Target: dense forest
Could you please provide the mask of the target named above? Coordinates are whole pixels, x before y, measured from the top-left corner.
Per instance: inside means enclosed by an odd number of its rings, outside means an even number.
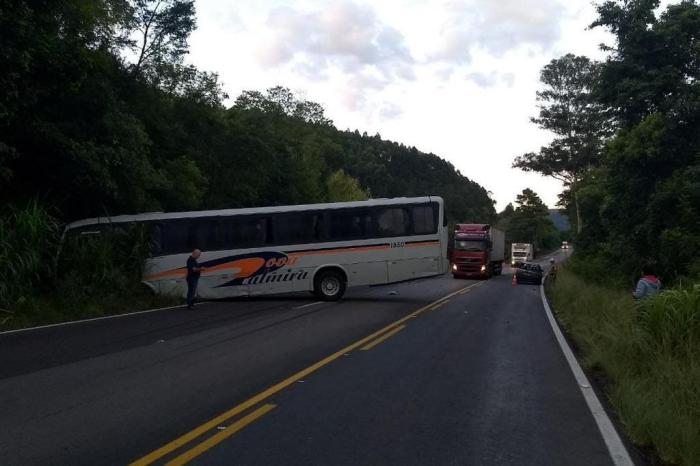
[[[658,0],[608,1],[597,6],[598,18],[591,27],[604,28],[613,34],[614,43],[602,46],[608,56],[602,63],[571,54],[555,59],[541,71],[543,90],[537,93],[541,112],[532,122],[556,134],[556,138],[538,152],[525,154],[515,159],[514,166],[554,177],[564,182],[566,189],[560,198],[573,221],[579,258],[584,257],[589,277],[629,284],[645,263],[654,266],[666,282],[700,275],[700,79],[700,5],[688,0],[668,6],[657,14]]]
[[[196,25],[194,2],[182,0],[11,1],[0,7],[1,58],[5,72],[0,75],[0,194],[3,204],[21,205],[37,199],[61,220],[159,210],[172,211],[308,203],[374,197],[441,195],[446,199],[450,217],[462,221],[487,221],[495,217],[493,203],[485,189],[461,174],[449,163],[435,155],[373,136],[336,129],[320,105],[296,97],[285,87],[244,92],[226,109],[227,97],[216,75],[185,64],[188,37]]]

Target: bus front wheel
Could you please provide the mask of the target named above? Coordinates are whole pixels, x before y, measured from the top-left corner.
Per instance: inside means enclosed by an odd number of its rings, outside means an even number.
[[[318,299],[325,301],[336,301],[342,298],[346,289],[346,280],[342,273],[336,270],[323,270],[317,274],[314,280],[314,293]]]

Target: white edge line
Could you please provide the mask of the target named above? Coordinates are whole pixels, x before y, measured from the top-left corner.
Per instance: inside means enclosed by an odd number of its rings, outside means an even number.
[[[185,307],[184,303],[183,305],[179,305],[159,308],[145,310],[136,312],[116,314],[112,315],[93,318],[74,321],[70,321],[33,327],[19,329],[0,332],[0,335],[12,334],[37,330],[56,327],[78,324],[86,323],[95,321],[111,319],[155,312]]]
[[[540,284],[540,291],[543,305],[549,322],[557,340],[573,374],[583,396],[603,438],[612,460],[616,466],[635,466],[619,435],[606,412],[563,335],[554,317],[546,298],[543,284]]]
[[[299,306],[293,307],[293,309],[301,309],[324,303],[323,301],[317,301],[319,302],[314,302]]]

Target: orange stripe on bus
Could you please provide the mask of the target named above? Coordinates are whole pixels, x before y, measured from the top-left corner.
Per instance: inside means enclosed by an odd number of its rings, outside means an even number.
[[[186,268],[181,268],[179,269],[171,270],[147,276],[145,280],[149,281],[150,280],[155,280],[167,278],[177,278],[186,276]]]
[[[264,265],[265,261],[263,258],[255,257],[254,258],[250,258],[238,260],[231,262],[225,263],[210,267],[206,267],[204,274],[214,271],[218,271],[239,269],[239,272],[235,275],[245,277],[249,276],[258,270]]]
[[[314,251],[312,250],[308,252],[302,251],[297,252],[288,254],[290,257],[307,256],[322,255],[333,254],[343,252],[361,252],[368,251],[385,249],[389,249],[389,245],[383,245],[379,246],[355,247],[334,249],[328,250]]]
[[[419,243],[410,244],[406,244],[406,247],[411,247],[411,248],[427,246],[435,246],[441,244],[437,241],[433,242]]]

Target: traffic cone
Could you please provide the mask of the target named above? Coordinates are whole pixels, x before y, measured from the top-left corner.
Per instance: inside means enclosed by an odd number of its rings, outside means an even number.
[[[512,278],[512,283],[511,281],[512,286],[516,286],[518,284],[517,281],[515,273]]]

